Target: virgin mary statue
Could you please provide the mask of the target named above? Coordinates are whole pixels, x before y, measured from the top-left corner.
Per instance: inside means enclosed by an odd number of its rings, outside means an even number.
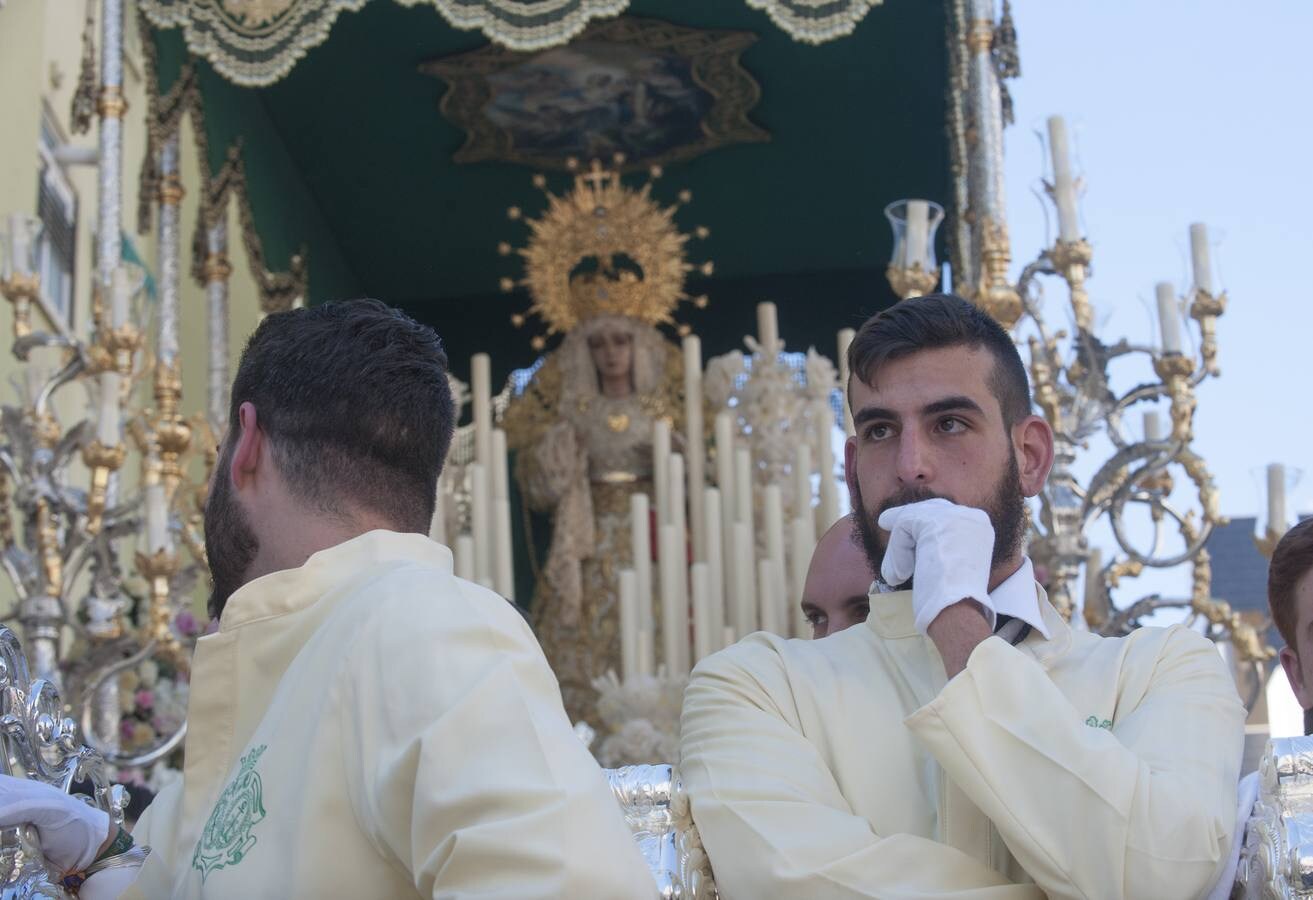
[[[665,418],[677,432],[682,424],[682,376],[678,350],[652,326],[629,316],[602,314],[581,322],[548,358],[523,393],[507,409],[505,425],[512,449],[518,450],[515,473],[525,502],[535,511],[552,517],[552,536],[545,562],[539,567],[531,609],[534,628],[559,681],[567,711],[573,720],[595,721],[593,680],[610,669],[620,670],[618,572],[633,564],[629,499],[634,492],[652,493],[652,434],[654,421]]]

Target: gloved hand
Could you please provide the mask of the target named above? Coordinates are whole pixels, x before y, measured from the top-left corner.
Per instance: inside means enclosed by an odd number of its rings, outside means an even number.
[[[25,778],[0,775],[0,827],[11,827],[26,824],[34,826],[39,832],[42,850],[49,861],[66,872],[74,872],[85,868],[94,860],[109,834],[111,822],[108,814],[47,784]]]
[[[879,515],[878,526],[891,532],[881,568],[881,578],[893,587],[913,578],[913,604],[916,628],[923,634],[944,609],[965,599],[974,600],[982,606],[992,631],[997,616],[987,595],[995,536],[988,515],[980,509],[958,505],[940,497],[889,509]]]
[[[135,880],[141,867],[116,867],[103,870],[92,875],[78,889],[79,900],[116,900]]]

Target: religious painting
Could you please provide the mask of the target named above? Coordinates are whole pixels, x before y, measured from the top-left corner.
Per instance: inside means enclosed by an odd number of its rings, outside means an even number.
[[[449,86],[439,106],[443,115],[466,132],[466,142],[452,157],[458,163],[493,160],[520,163],[543,169],[567,169],[568,160],[623,158],[622,170],[633,170],[694,157],[722,145],[769,140],[769,134],[749,120],[749,112],[760,100],[760,88],[739,62],[741,53],[757,39],[750,32],[694,29],[657,20],[623,17],[591,26],[568,45],[530,53],[515,52],[496,45],[420,64],[420,71],[441,78]]]

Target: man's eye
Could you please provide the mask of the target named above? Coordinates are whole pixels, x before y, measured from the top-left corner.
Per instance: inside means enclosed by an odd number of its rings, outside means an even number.
[[[865,437],[869,440],[883,440],[892,435],[892,428],[886,424],[871,424],[865,431]]]
[[[943,419],[938,423],[938,428],[941,433],[959,433],[965,431],[967,427],[965,422],[959,418],[950,416]]]

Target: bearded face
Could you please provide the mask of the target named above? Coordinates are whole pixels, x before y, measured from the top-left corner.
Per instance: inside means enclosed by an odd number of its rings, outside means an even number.
[[[259,541],[234,493],[231,474],[231,467],[234,442],[231,438],[224,444],[211,481],[204,513],[205,545],[213,584],[207,606],[210,617],[218,619],[231,595],[247,582],[250,569],[259,549]]]

